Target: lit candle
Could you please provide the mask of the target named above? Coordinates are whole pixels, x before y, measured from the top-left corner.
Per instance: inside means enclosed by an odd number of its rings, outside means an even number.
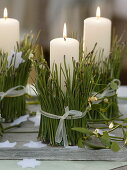
[[[99,57],[99,52],[103,50],[104,50],[104,55],[103,53],[104,58],[108,57],[110,52],[111,38],[111,21],[109,19],[101,17],[100,7],[98,7],[96,13],[96,17],[94,17],[88,18],[84,20],[84,45],[83,50],[84,48],[84,52],[88,53],[87,54],[92,51],[96,43],[97,43],[96,51],[98,55],[98,56],[95,57]],[[98,58],[97,59],[98,61]]]
[[[0,50],[5,51],[3,52],[8,52],[9,55],[11,51],[13,51],[16,46],[16,43],[19,42],[19,21],[15,19],[11,18],[8,18],[8,14],[7,9],[6,7],[4,10],[4,17],[2,18],[0,18]]]
[[[63,34],[63,38],[59,38],[53,39],[50,43],[50,68],[52,71],[53,64],[56,63],[58,68],[58,75],[60,80],[60,63],[62,67],[65,72],[64,63],[64,57],[65,55],[66,64],[69,69],[70,67],[70,72],[71,78],[72,80],[73,69],[73,65],[72,58],[76,61],[80,60],[79,59],[79,42],[75,39],[71,38],[67,38],[67,33],[66,22],[64,25]],[[61,78],[61,87],[64,92],[65,90],[65,79],[62,73]]]

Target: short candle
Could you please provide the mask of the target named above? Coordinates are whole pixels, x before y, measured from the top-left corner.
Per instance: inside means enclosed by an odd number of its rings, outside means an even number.
[[[63,34],[63,38],[58,38],[51,40],[50,45],[50,69],[52,70],[54,62],[55,63],[57,64],[58,72],[59,80],[60,78],[60,63],[62,67],[65,72],[64,63],[64,57],[65,55],[66,64],[68,68],[70,68],[71,79],[72,79],[73,67],[73,65],[72,58],[77,61],[79,60],[79,43],[76,39],[70,38],[67,37],[67,33],[66,22],[64,25]],[[65,79],[62,73],[61,78],[61,87],[64,92],[65,90]]]

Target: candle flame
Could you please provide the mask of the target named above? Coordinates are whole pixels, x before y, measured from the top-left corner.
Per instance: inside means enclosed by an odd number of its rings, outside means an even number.
[[[101,11],[99,6],[98,5],[96,12],[96,17],[99,18],[100,18],[101,14]]]
[[[4,18],[6,19],[8,17],[8,13],[7,8],[4,8]]]
[[[66,41],[67,35],[67,30],[66,23],[64,23],[63,32],[63,37]]]

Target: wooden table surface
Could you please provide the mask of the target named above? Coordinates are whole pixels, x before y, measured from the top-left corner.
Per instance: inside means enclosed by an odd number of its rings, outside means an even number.
[[[0,159],[15,159],[32,158],[36,158],[42,160],[62,160],[60,161],[67,160],[79,160],[100,161],[127,161],[127,148],[122,148],[119,152],[115,153],[110,150],[106,149],[100,150],[92,150],[84,148],[72,148],[54,147],[48,146],[40,149],[36,149],[25,147],[22,145],[29,142],[30,141],[37,141],[38,129],[38,127],[34,127],[34,123],[29,121],[25,121],[27,122],[23,122],[20,128],[15,128],[11,129],[4,134],[2,141],[4,141],[8,140],[11,142],[17,142],[17,145],[13,148],[6,149],[0,148]],[[32,106],[32,105],[28,108],[33,110],[38,109],[38,106]],[[120,134],[120,130],[118,128],[115,132],[116,135]],[[8,126],[7,123],[6,126]]]

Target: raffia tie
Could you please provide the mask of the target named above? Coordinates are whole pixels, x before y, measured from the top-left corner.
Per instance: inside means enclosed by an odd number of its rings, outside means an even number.
[[[0,100],[1,100],[5,97],[16,97],[21,96],[25,94],[26,94],[26,88],[23,86],[20,85],[12,88],[11,88],[5,92],[0,92],[0,98],[1,96]],[[18,90],[16,89],[21,88],[23,89]]]
[[[65,112],[63,116],[55,115],[41,110],[42,115],[44,115],[46,117],[53,119],[58,119],[60,120],[59,123],[58,127],[56,131],[55,140],[56,143],[60,143],[63,139],[64,147],[68,146],[68,142],[67,137],[65,123],[65,119],[79,119],[84,117],[90,108],[89,105],[87,108],[85,112],[81,112],[76,110],[69,110],[69,109],[68,105],[65,109]]]
[[[103,99],[107,97],[111,97],[115,95],[116,95],[116,90],[111,88],[111,84],[114,83],[118,84],[117,85],[117,90],[119,88],[121,83],[120,84],[120,80],[116,79],[113,79],[107,86],[103,92],[101,93],[99,93],[93,92],[93,97],[94,95],[97,99],[98,100],[91,103],[94,104],[100,104],[98,103],[102,102]]]

